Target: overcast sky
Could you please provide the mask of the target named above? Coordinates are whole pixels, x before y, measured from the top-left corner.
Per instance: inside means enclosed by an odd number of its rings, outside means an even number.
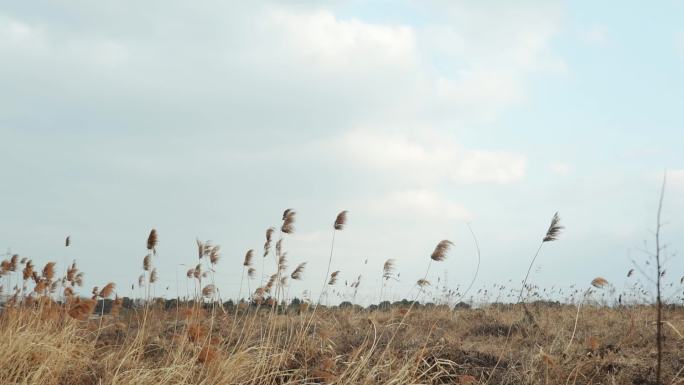
[[[184,270],[197,262],[195,239],[211,240],[223,248],[216,278],[223,296],[237,296],[244,252],[253,247],[260,256],[267,226],[278,226],[285,207],[297,210],[296,234],[285,238],[291,267],[308,260],[304,281],[293,284],[291,294],[320,290],[328,259],[334,216],[349,209],[349,227],[337,234],[332,270],[341,270],[341,285],[363,273],[361,300],[377,298],[383,261],[395,258],[401,282],[391,283],[393,296],[401,299],[423,274],[433,248],[443,238],[456,243],[446,262],[432,264],[430,281],[446,278],[451,287],[466,285],[475,268],[475,250],[466,223],[471,223],[482,248],[482,270],[476,287],[521,280],[554,212],[559,211],[566,229],[559,241],[545,245],[530,281],[543,286],[587,285],[597,275],[624,287],[631,260],[646,258],[636,249],[651,240],[662,173],[670,171],[664,209],[664,237],[673,253],[684,246],[684,70],[684,4],[680,1],[644,2],[462,1],[323,2],[131,1],[0,1],[0,247],[42,263],[75,259],[86,273],[87,288],[114,280],[124,296],[141,271],[147,234],[152,227],[159,231],[157,295],[185,288]],[[679,255],[668,262],[667,280],[678,283],[684,271],[684,260]],[[64,249],[64,236],[71,235],[73,247]],[[267,259],[267,274],[273,272],[273,260]]]

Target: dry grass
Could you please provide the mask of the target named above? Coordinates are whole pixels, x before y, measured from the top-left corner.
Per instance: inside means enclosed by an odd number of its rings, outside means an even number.
[[[483,309],[451,310],[446,307],[415,307],[407,315],[407,308],[373,311],[320,307],[310,328],[304,329],[310,312],[292,308],[287,312],[275,312],[268,308],[247,308],[236,313],[220,310],[212,315],[211,308],[181,304],[179,309],[153,306],[143,322],[143,310],[124,309],[117,315],[105,315],[101,320],[91,316],[94,304],[92,300],[79,301],[68,308],[47,300],[39,300],[30,305],[7,307],[0,316],[0,383],[5,384],[287,384],[304,383],[375,384],[379,383],[408,384],[420,383],[433,384],[483,383],[497,360],[507,328],[514,325],[508,348],[490,384],[650,384],[654,368],[652,307],[642,306],[617,309],[587,306],[583,310],[574,344],[566,349],[575,317],[575,308],[571,306],[533,308],[538,327],[526,323],[518,306],[493,306]],[[684,340],[672,330],[665,338],[664,378],[670,383],[684,364]],[[684,310],[668,309],[666,317],[675,329],[684,330]]]
[[[653,305],[624,305],[620,294],[617,306],[600,306],[590,298],[591,290],[607,290],[613,287],[606,279],[597,276],[586,291],[575,290],[569,305],[541,301],[529,302],[541,290],[525,284],[543,243],[557,240],[562,227],[557,213],[531,262],[521,289],[511,288],[510,304],[493,303],[473,310],[466,306],[422,305],[415,301],[433,287],[427,279],[431,263],[445,260],[453,243],[447,240],[439,242],[427,261],[426,275],[416,282],[417,293],[415,299],[367,310],[349,303],[342,307],[327,307],[309,300],[287,303],[287,252],[283,250],[283,237],[294,232],[295,210],[284,211],[279,237],[275,244],[275,272],[252,293],[247,302],[220,304],[220,292],[214,283],[215,266],[220,259],[219,246],[197,240],[199,263],[187,271],[187,278],[195,281],[195,292],[190,301],[150,299],[150,288],[157,278],[153,262],[157,261],[158,232],[152,229],[148,237],[139,284],[147,293],[137,300],[117,297],[114,283],[92,288],[92,298],[81,298],[74,293],[83,283],[83,275],[74,262],[60,279],[52,262],[48,262],[39,274],[31,261],[14,255],[0,264],[0,273],[10,284],[14,275],[21,281],[0,311],[0,384],[92,385],[213,384],[535,384],[656,384],[655,310]],[[662,384],[684,384],[684,307],[670,306],[663,309]],[[340,271],[331,272],[335,233],[347,225],[346,210],[335,217],[329,262],[321,296],[339,280]],[[254,250],[248,250],[241,264],[248,281],[255,277]],[[394,279],[394,260],[388,259],[382,267],[382,280]],[[270,254],[275,228],[267,228],[263,259]],[[307,262],[300,263],[289,276],[293,280],[301,280]],[[362,275],[350,284],[356,294]],[[454,299],[450,290],[445,302]]]

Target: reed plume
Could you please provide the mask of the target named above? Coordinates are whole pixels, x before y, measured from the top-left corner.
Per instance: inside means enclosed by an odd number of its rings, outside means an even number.
[[[558,212],[556,212],[553,217],[549,227],[545,236],[543,239],[543,242],[556,241],[561,231],[564,227],[560,225],[560,218]]]
[[[273,234],[275,232],[275,228],[271,227],[269,227],[266,231],[266,240],[264,244],[264,250],[263,257],[266,257],[270,252]]]
[[[294,225],[296,213],[295,211],[291,209],[287,209],[283,214],[283,225],[282,223],[281,229],[282,233],[288,234],[292,234],[295,230]]]
[[[152,229],[149,234],[147,241],[147,249],[151,251],[155,254],[156,254],[156,248],[158,241],[158,237],[156,229]]]
[[[602,288],[608,285],[608,281],[605,279],[601,277],[596,277],[598,278],[594,278],[591,282],[591,285],[597,288]]]
[[[420,287],[423,287],[431,285],[430,284],[430,282],[426,279],[420,279],[417,281],[417,285]]]
[[[247,269],[247,274],[249,278],[250,279],[254,279],[256,275],[256,269],[255,269],[251,267]]]
[[[304,270],[307,263],[308,262],[303,262],[298,265],[291,274],[290,277],[294,280],[301,280],[303,275]]]
[[[72,318],[83,321],[87,320],[91,314],[92,314],[96,304],[96,300],[79,300],[69,309],[68,313]]]
[[[202,290],[202,295],[205,297],[212,297],[215,292],[215,286],[212,284],[207,284]]]
[[[452,242],[448,240],[443,240],[438,243],[438,244],[431,255],[431,259],[435,261],[444,261],[451,246],[453,246],[453,242]]]
[[[346,224],[347,220],[347,215],[348,211],[344,210],[338,214],[334,223],[334,229],[337,230],[343,230]]]
[[[17,271],[19,263],[19,255],[15,254],[11,256],[10,263],[10,271],[14,272]]]
[[[215,266],[218,262],[220,258],[220,247],[221,246],[217,245],[212,247],[211,248],[209,252],[209,257],[210,263]]]
[[[273,286],[274,285],[277,278],[277,274],[274,274],[270,276],[264,288],[266,292],[270,293]]]
[[[83,286],[83,280],[84,274],[83,272],[79,272],[76,276],[73,283],[81,287]]]
[[[280,273],[287,269],[287,253],[285,252],[286,253],[282,253],[278,259],[278,264],[277,269],[278,267],[278,273]]]
[[[337,281],[340,271],[336,271],[330,274],[330,278],[328,282],[328,285],[335,285]]]
[[[151,256],[152,255],[148,254],[144,257],[143,262],[143,270],[148,271],[152,270],[151,269]]]
[[[107,284],[99,291],[99,297],[103,298],[104,299],[109,297],[113,294],[115,287],[115,283],[111,282]]]
[[[383,265],[383,279],[387,280],[392,277],[392,275],[395,269],[395,260],[390,258],[385,261]]]
[[[253,249],[249,249],[246,253],[244,258],[243,265],[243,266],[247,267],[251,267],[254,254],[254,250]]]
[[[11,262],[8,260],[2,260],[4,261],[0,262],[0,267],[3,274],[9,272],[11,268]]]
[[[150,279],[149,277],[150,283],[156,283],[158,279],[158,276],[156,268],[153,268],[150,274]]]
[[[70,236],[67,236],[65,240],[65,247],[70,247],[71,243],[70,238]]]
[[[23,280],[26,281],[32,277],[34,273],[34,266],[31,260],[28,260],[26,263],[24,268],[22,272],[23,276]]]

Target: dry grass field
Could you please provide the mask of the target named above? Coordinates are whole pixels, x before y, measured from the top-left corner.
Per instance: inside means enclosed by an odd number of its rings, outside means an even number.
[[[133,311],[123,309],[114,314],[80,320],[69,315],[69,308],[49,301],[37,301],[31,305],[6,308],[0,319],[0,384],[294,384],[317,383],[356,384],[653,384],[655,358],[653,308],[642,306],[613,309],[605,307],[583,307],[573,342],[569,347],[576,311],[573,306],[529,306],[535,321],[522,317],[523,309],[514,306],[451,310],[445,307],[377,310],[319,308],[312,321],[310,310],[301,309],[279,314],[266,307],[259,309],[240,308],[237,313],[209,307],[202,309],[186,304],[177,309],[164,309],[158,306]],[[666,384],[680,384],[684,358],[684,340],[675,330],[684,330],[684,309],[666,310],[666,318],[672,326],[665,329],[663,375]],[[508,329],[512,325],[510,341],[505,343]]]
[[[31,260],[14,255],[1,262],[2,283],[16,283],[0,310],[0,384],[90,385],[113,384],[362,384],[684,384],[684,308],[669,303],[662,307],[660,350],[656,342],[658,307],[615,292],[608,281],[598,276],[587,291],[578,290],[563,303],[539,300],[540,289],[524,280],[521,288],[510,288],[506,303],[496,300],[478,307],[423,304],[416,301],[431,284],[427,279],[430,266],[445,260],[453,243],[442,239],[426,261],[426,275],[415,283],[415,299],[366,308],[350,303],[331,307],[320,304],[325,292],[337,282],[338,272],[327,272],[319,300],[288,301],[288,280],[301,280],[306,263],[287,271],[287,254],[283,249],[283,238],[294,231],[294,211],[286,210],[280,230],[268,228],[263,256],[273,256],[275,273],[238,305],[221,300],[213,279],[214,266],[220,261],[220,247],[197,241],[199,264],[187,272],[187,279],[194,281],[195,293],[183,299],[164,300],[150,297],[150,288],[158,279],[155,267],[158,233],[152,229],[147,241],[148,254],[143,258],[139,287],[146,293],[135,299],[118,297],[114,283],[92,288],[90,298],[77,294],[85,278],[74,262],[60,278],[52,261],[39,268]],[[563,229],[556,214],[529,266],[530,270],[544,243],[556,240]],[[248,280],[255,275],[253,250],[247,251],[242,264],[243,274]],[[333,234],[344,229],[347,213],[342,211],[333,224]],[[389,259],[382,268],[383,280],[392,278],[395,264]],[[610,300],[594,298],[590,290],[609,292]],[[360,278],[349,287],[357,291]],[[334,257],[334,236],[329,258]]]

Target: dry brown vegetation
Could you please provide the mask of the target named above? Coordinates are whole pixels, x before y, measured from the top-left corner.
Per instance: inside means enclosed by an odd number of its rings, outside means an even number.
[[[471,384],[486,383],[499,356],[509,326],[514,325],[509,345],[489,382],[495,384],[653,384],[655,348],[653,344],[653,308],[645,306],[614,309],[588,306],[583,308],[573,345],[568,346],[575,317],[575,307],[529,306],[536,320],[534,324],[521,317],[521,308],[514,306],[493,306],[482,309],[452,310],[443,306],[414,308],[409,314],[406,307],[369,311],[352,308],[319,309],[310,327],[306,328],[310,311],[292,310],[280,315],[267,308],[244,308],[236,313],[220,309],[183,304],[177,309],[154,305],[148,311],[123,309],[118,315],[84,318],[94,305],[92,300],[80,302],[69,309],[47,300],[38,300],[29,305],[7,307],[0,317],[0,384],[282,384],[286,383],[391,384]],[[663,369],[666,383],[681,383],[678,373],[684,366],[684,340],[675,330],[684,330],[684,310],[667,309],[665,317],[672,326],[666,329]]]
[[[621,297],[612,307],[592,299],[592,291],[606,290],[612,285],[605,279],[597,276],[586,291],[578,289],[571,305],[543,301],[529,301],[539,289],[525,283],[544,243],[557,240],[562,228],[556,213],[533,259],[521,288],[513,288],[510,304],[494,303],[473,309],[466,306],[426,305],[416,302],[432,284],[427,280],[431,265],[445,260],[453,243],[442,239],[426,261],[426,274],[415,282],[415,299],[369,309],[354,305],[327,307],[309,300],[287,303],[288,279],[299,280],[305,273],[306,262],[300,263],[289,274],[287,254],[283,249],[283,237],[294,232],[295,212],[289,208],[283,213],[281,230],[267,229],[263,256],[272,255],[276,271],[249,295],[248,301],[222,303],[214,279],[215,266],[220,260],[220,246],[197,240],[199,263],[186,274],[195,283],[195,297],[168,301],[150,298],[150,287],[156,282],[158,232],[152,229],[148,237],[139,284],[147,293],[137,300],[118,298],[114,282],[93,288],[89,299],[76,295],[84,277],[74,262],[63,277],[58,277],[52,261],[39,271],[32,261],[15,255],[1,262],[0,271],[6,283],[18,282],[0,311],[0,384],[123,384],[378,384],[684,384],[684,310],[680,305],[663,307],[661,353],[655,342],[656,324],[654,305],[624,304]],[[334,249],[334,236],[321,298],[337,282],[339,271],[329,272]],[[254,277],[254,250],[250,249],[240,263],[248,282]],[[378,271],[384,282],[394,278],[394,260],[390,259]],[[344,229],[348,218],[345,210],[333,222],[333,234]],[[361,276],[349,286],[356,294]],[[662,381],[656,381],[659,367]]]

